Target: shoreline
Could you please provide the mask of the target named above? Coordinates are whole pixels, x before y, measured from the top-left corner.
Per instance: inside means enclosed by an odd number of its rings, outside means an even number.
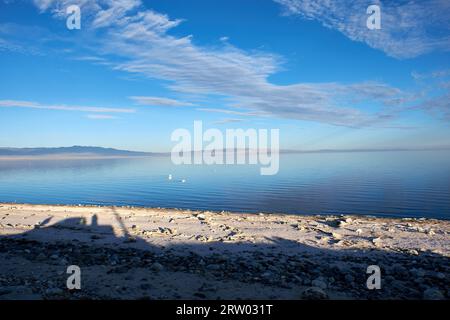
[[[0,203],[0,300],[24,297],[40,299],[237,299],[443,299],[450,299],[450,221],[422,218],[400,218],[345,215],[327,215],[303,216],[288,214],[237,213],[137,207],[43,205]],[[84,274],[82,290],[68,291],[65,287],[66,274],[64,269],[71,264],[79,265]],[[382,271],[382,290],[368,290],[366,286],[368,265],[379,265]]]
[[[17,202],[0,202],[0,206],[30,206],[37,207],[41,206],[48,207],[86,208],[110,208],[136,210],[153,210],[183,212],[208,212],[214,214],[246,215],[269,216],[289,216],[303,218],[309,218],[314,219],[330,217],[345,217],[364,218],[382,220],[393,220],[416,221],[437,221],[450,222],[450,218],[432,217],[420,216],[414,217],[407,215],[402,216],[398,215],[361,214],[346,212],[348,213],[318,213],[304,214],[288,212],[272,212],[255,210],[254,212],[248,211],[216,210],[186,208],[168,207],[157,207],[134,205],[106,205],[102,204],[98,205],[92,204],[74,204],[52,203],[39,203]]]

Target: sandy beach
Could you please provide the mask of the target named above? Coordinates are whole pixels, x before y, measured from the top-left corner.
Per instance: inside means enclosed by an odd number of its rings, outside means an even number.
[[[257,214],[121,207],[62,206],[14,204],[0,204],[0,299],[450,299],[450,222],[436,219],[393,219],[362,216],[306,216],[275,214]],[[67,275],[66,270],[69,265],[78,265],[81,270],[81,290],[68,290],[66,286]],[[380,290],[369,290],[366,285],[368,265],[379,265],[382,285]]]

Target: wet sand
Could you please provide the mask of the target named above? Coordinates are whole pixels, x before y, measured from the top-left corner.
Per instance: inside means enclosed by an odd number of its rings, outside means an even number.
[[[0,299],[450,299],[450,221],[430,219],[394,219],[359,216],[306,216],[275,214],[257,214],[121,207],[57,206],[46,205],[0,204]],[[66,285],[68,265],[78,265],[81,269],[81,290],[68,290]],[[381,290],[369,290],[365,282],[369,276],[366,272],[368,265],[378,265],[381,270]]]

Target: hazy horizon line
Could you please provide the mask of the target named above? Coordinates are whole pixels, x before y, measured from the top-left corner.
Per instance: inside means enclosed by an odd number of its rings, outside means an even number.
[[[349,148],[335,149],[331,148],[315,149],[280,149],[279,153],[322,153],[345,152],[351,153],[352,152],[379,152],[388,151],[392,152],[409,151],[437,151],[450,150],[450,146],[429,146],[423,147],[403,147],[369,148]],[[127,149],[122,149],[111,147],[73,145],[71,146],[49,147],[0,147],[0,150],[10,149],[17,150],[30,150],[37,149],[52,150],[59,149],[82,148],[90,148],[107,149],[125,152],[145,153],[149,155],[170,155],[172,151],[139,151]],[[246,148],[245,149],[239,148],[235,148],[234,151],[252,151],[256,152],[259,150]],[[200,152],[211,151],[203,149],[204,150],[192,150],[186,152]],[[226,152],[231,149],[223,149],[218,151]],[[267,148],[263,150],[271,150]]]

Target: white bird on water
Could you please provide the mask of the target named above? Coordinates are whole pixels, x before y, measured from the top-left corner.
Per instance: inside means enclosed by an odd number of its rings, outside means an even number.
[[[182,179],[181,182],[184,183],[187,181],[184,179]]]
[[[172,175],[170,174],[169,173],[168,180],[172,180]]]

